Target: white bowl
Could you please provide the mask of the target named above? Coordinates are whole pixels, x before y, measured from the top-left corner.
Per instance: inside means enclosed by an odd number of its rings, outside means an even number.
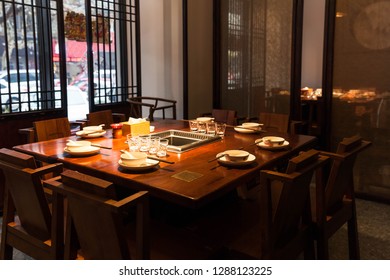
[[[240,161],[244,161],[248,158],[249,154],[249,152],[241,150],[228,150],[224,152],[225,157],[227,160],[235,162]]]
[[[202,122],[209,122],[215,119],[211,117],[199,117],[195,120]]]
[[[281,137],[273,136],[265,136],[267,137],[263,137],[262,139],[265,145],[270,146],[275,146],[282,145],[284,143],[285,139]]]
[[[121,159],[123,164],[130,166],[138,166],[146,162],[147,156],[147,154],[143,152],[129,152],[121,154]]]
[[[83,128],[83,131],[86,132],[94,132],[94,131],[98,132],[103,131],[103,127],[101,126],[87,126]]]
[[[261,124],[259,123],[249,122],[245,122],[247,123],[242,123],[242,125],[241,125],[243,128],[256,129],[260,130],[261,128]]]
[[[89,141],[69,141],[71,142],[67,142],[66,147],[70,152],[80,152],[85,150],[87,146],[88,147],[91,146],[91,142]]]

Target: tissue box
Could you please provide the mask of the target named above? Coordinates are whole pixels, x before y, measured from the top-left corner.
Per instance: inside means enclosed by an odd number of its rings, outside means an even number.
[[[145,121],[143,122],[131,124],[128,122],[122,122],[123,126],[122,127],[122,132],[125,137],[128,134],[134,135],[149,134],[150,132],[150,123],[149,121]]]

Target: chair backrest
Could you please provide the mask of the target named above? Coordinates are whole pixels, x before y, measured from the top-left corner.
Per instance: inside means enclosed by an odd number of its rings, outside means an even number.
[[[354,194],[353,171],[357,156],[360,152],[369,147],[372,143],[368,141],[364,141],[360,136],[355,136],[348,138],[344,138],[339,144],[336,153],[332,157],[332,163],[325,191],[325,206],[328,212],[332,212],[341,206],[344,196],[350,197]],[[331,155],[330,153],[326,153],[324,154]]]
[[[54,119],[51,119],[39,121],[34,122],[33,124],[35,132],[35,140],[38,141],[42,141],[54,139],[59,138],[66,137],[71,135],[71,129],[70,124],[68,118],[58,118]]]
[[[59,193],[67,198],[68,208],[68,213],[71,217],[72,224],[67,226],[74,227],[80,247],[81,256],[85,259],[131,259],[128,243],[128,238],[124,223],[124,216],[128,212],[130,207],[137,206],[137,242],[136,258],[149,258],[149,252],[147,242],[147,229],[148,209],[147,192],[140,192],[119,201],[115,200],[115,192],[113,184],[104,180],[100,179],[74,171],[66,170],[61,175],[61,181],[54,180],[46,180],[44,184],[55,192]],[[74,238],[66,238],[66,240],[71,240]],[[65,246],[72,246],[69,244]]]
[[[139,96],[135,96],[130,98],[126,101],[130,104],[130,116],[132,117],[139,118],[143,117],[142,114],[142,107],[147,107],[149,111],[148,117],[150,121],[154,121],[154,115],[155,111],[162,111],[162,118],[165,119],[166,117],[166,110],[171,110],[172,119],[176,119],[176,100],[155,97]]]
[[[0,149],[0,172],[1,170],[5,179],[5,184],[7,189],[11,195],[14,204],[21,224],[27,233],[36,238],[43,241],[50,238],[51,226],[51,215],[42,186],[40,173],[36,171],[36,164],[34,158],[28,155],[4,148]]]
[[[106,128],[110,128],[110,124],[114,123],[113,115],[112,110],[104,110],[102,111],[92,112],[88,114],[87,115],[87,125],[92,126],[96,126],[102,124],[104,124]]]
[[[314,170],[321,167],[329,158],[320,155],[318,151],[312,150],[302,153],[289,161],[286,173],[262,170],[260,177],[262,187],[260,191],[262,204],[262,216],[265,222],[262,237],[262,247],[264,250],[265,257],[275,258],[292,258],[296,257],[303,251],[303,247],[300,248],[295,246],[296,251],[283,251],[293,239],[301,233],[301,230],[308,227],[311,222],[310,205],[310,185]]]
[[[213,109],[212,112],[212,116],[216,122],[221,122],[225,123],[229,125],[237,125],[237,112],[234,110],[217,109]]]
[[[263,129],[270,132],[288,132],[289,126],[289,115],[285,114],[270,113],[262,112],[259,116],[259,120],[263,125]]]

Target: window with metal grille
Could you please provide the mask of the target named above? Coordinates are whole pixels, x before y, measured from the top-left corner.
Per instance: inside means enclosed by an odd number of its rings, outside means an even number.
[[[139,34],[138,30],[139,0],[63,0],[0,0],[0,101],[2,117],[41,111],[68,109],[70,119],[82,119],[88,111],[80,111],[81,115],[70,114],[69,108],[75,104],[72,99],[85,100],[84,110],[89,110],[88,101],[94,106],[125,102],[127,96],[138,93],[139,79]]]

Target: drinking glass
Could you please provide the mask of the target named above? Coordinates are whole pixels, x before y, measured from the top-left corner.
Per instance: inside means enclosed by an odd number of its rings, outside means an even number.
[[[207,130],[206,126],[206,122],[198,122],[198,132],[201,133],[206,133],[206,128]]]
[[[160,138],[159,148],[157,154],[158,157],[165,157],[167,154],[167,149],[169,142],[169,140],[167,139],[162,138],[161,140]]]
[[[189,123],[190,129],[193,133],[194,132],[198,131],[198,121],[196,120],[190,120]]]
[[[142,152],[147,152],[149,151],[150,143],[150,135],[140,135],[139,138],[139,148],[140,146],[139,150]]]
[[[131,152],[139,151],[140,147],[140,144],[139,137],[131,134],[128,134],[127,137],[127,141],[130,153]]]
[[[206,131],[208,135],[214,135],[212,136],[216,135],[216,126],[215,122],[207,122],[206,125]]]
[[[159,147],[160,141],[160,137],[155,136],[151,136],[150,138],[149,153],[150,154],[157,154]]]
[[[222,123],[218,122],[216,124],[216,131],[217,135],[221,137],[222,138],[223,138],[225,133],[226,127],[226,123]]]

